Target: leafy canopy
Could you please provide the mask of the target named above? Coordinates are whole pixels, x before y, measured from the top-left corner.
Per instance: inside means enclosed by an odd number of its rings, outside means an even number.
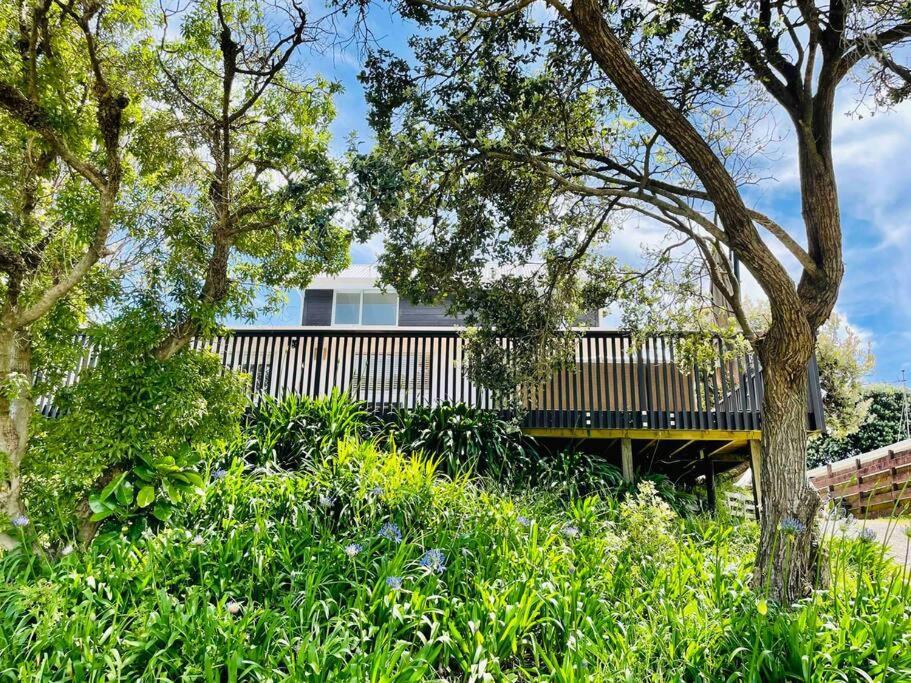
[[[614,87],[604,78],[572,33],[559,19],[543,19],[532,13],[516,13],[483,23],[457,13],[434,17],[440,30],[411,39],[414,64],[383,50],[371,53],[362,76],[379,145],[355,161],[360,204],[360,237],[382,230],[386,242],[380,265],[382,278],[416,301],[446,300],[476,328],[470,338],[474,375],[489,385],[507,387],[529,377],[542,378],[568,354],[570,338],[554,333],[581,325],[609,301],[624,301],[624,325],[644,332],[653,327],[722,330],[712,315],[704,263],[691,260],[696,250],[686,239],[669,241],[639,264],[622,263],[605,251],[620,224],[645,193],[641,170],[693,187],[692,176],[680,167],[677,157],[626,108]],[[667,32],[642,21],[635,8],[624,8],[619,16],[620,31],[647,44],[645,67],[667,86],[668,94],[690,112],[711,94],[726,93],[738,75],[730,47],[702,27],[689,27],[678,41],[663,40]],[[721,109],[704,117],[720,153],[737,156],[723,121],[725,114]],[[687,212],[664,195],[661,210]],[[516,341],[508,354],[497,339],[505,335]],[[413,10],[418,20],[429,20],[417,5]]]
[[[269,4],[251,0],[224,2],[201,0],[176,9],[165,9],[160,16],[160,41],[145,43],[145,65],[154,76],[149,89],[158,105],[149,111],[146,135],[155,142],[145,161],[159,170],[161,209],[154,229],[162,235],[146,270],[146,293],[153,292],[169,315],[172,326],[186,332],[210,328],[218,315],[254,316],[253,299],[262,287],[270,291],[273,304],[287,288],[304,287],[317,272],[338,270],[347,263],[349,236],[336,219],[346,187],[344,168],[329,153],[330,125],[335,115],[333,99],[340,86],[320,76],[301,73],[294,61],[300,46],[317,42],[321,32],[294,3]]]

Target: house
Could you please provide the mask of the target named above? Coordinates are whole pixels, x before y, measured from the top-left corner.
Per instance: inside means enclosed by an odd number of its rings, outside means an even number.
[[[339,389],[364,402],[368,410],[381,415],[397,409],[452,401],[518,416],[523,430],[555,448],[581,440],[621,465],[625,477],[632,478],[636,469],[659,467],[672,476],[691,479],[701,474],[711,485],[715,472],[749,460],[756,471],[762,424],[763,375],[757,358],[753,354],[734,355],[717,339],[715,360],[710,368],[689,366],[680,359],[680,334],[658,334],[637,341],[627,332],[601,328],[598,314],[589,315],[586,329],[576,339],[575,362],[540,385],[522,388],[520,409],[470,381],[465,371],[469,361],[461,331],[461,319],[449,315],[444,305],[417,305],[376,286],[378,272],[371,266],[357,265],[334,276],[318,276],[304,292],[300,327],[238,328],[213,339],[196,339],[192,345],[219,353],[224,366],[251,374],[250,392],[254,401],[267,394],[278,397],[294,393],[316,397]],[[818,369],[814,358],[808,368],[807,430],[822,431],[824,427]],[[39,409],[53,414],[50,397],[43,397]],[[91,348],[79,368],[92,365]],[[74,382],[78,369],[67,379]]]
[[[618,455],[627,477],[639,466],[660,464],[692,473],[693,468],[723,468],[757,455],[761,428],[762,373],[754,355],[731,356],[718,339],[714,368],[689,367],[679,360],[680,335],[652,335],[638,345],[629,333],[601,328],[594,313],[587,329],[577,340],[575,364],[540,386],[523,388],[522,427],[531,435],[552,441],[594,439],[605,453]],[[509,407],[489,391],[470,382],[464,371],[468,362],[458,317],[449,316],[444,305],[417,305],[400,297],[395,291],[378,289],[376,268],[358,264],[335,276],[319,276],[304,293],[300,328],[246,328],[201,344],[219,353],[227,366],[250,372],[254,397],[264,394],[282,396],[293,392],[317,397],[337,388],[365,402],[368,410],[381,414],[400,408],[454,401],[503,412]],[[822,403],[816,361],[808,369],[807,428],[812,431],[823,430]]]

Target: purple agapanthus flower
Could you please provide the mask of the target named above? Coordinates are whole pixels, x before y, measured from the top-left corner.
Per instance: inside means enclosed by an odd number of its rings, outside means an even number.
[[[788,517],[781,520],[779,527],[780,530],[783,534],[791,536],[798,535],[804,532],[806,528],[804,524],[795,518],[791,517]]]
[[[228,473],[226,469],[219,468],[210,473],[210,479],[213,481],[217,481],[224,478]]]
[[[402,533],[398,526],[394,523],[388,522],[382,526],[379,532],[380,537],[397,543],[401,542],[403,537]]]
[[[353,558],[357,556],[363,549],[361,545],[356,543],[352,543],[344,547],[344,552],[349,558]]]
[[[865,528],[860,531],[859,538],[862,542],[869,543],[874,541],[877,539],[877,535],[873,529]]]
[[[29,518],[24,515],[19,515],[12,518],[11,521],[12,526],[16,528],[23,528],[29,525],[30,522]]]
[[[395,591],[400,590],[403,584],[402,578],[397,576],[390,576],[386,578],[386,585],[391,589]]]
[[[446,568],[446,556],[440,549],[430,549],[424,553],[420,560],[420,566],[430,571],[431,572],[440,574],[444,572]]]
[[[568,538],[575,538],[579,536],[580,532],[578,527],[571,525],[566,525],[561,529],[561,533]]]
[[[519,524],[526,527],[531,526],[531,522],[532,523],[530,519],[524,516],[518,516],[516,520]]]

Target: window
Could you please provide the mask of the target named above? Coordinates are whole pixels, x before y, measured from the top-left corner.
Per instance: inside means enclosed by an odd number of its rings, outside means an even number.
[[[333,309],[333,325],[397,326],[398,314],[398,296],[394,293],[384,293],[376,291],[336,291]]]
[[[394,326],[397,322],[398,299],[397,294],[376,292],[363,292],[362,317],[362,325],[383,325]]]
[[[340,325],[355,325],[360,324],[361,292],[336,292],[335,296],[334,323]]]

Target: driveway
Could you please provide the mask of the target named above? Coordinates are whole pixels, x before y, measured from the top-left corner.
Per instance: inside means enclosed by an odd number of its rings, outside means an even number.
[[[856,528],[866,528],[876,532],[878,540],[887,546],[887,551],[895,560],[899,564],[905,564],[908,559],[909,539],[904,530],[911,525],[907,520],[883,519],[874,519],[865,521],[858,521]],[[911,566],[911,560],[907,564]]]

